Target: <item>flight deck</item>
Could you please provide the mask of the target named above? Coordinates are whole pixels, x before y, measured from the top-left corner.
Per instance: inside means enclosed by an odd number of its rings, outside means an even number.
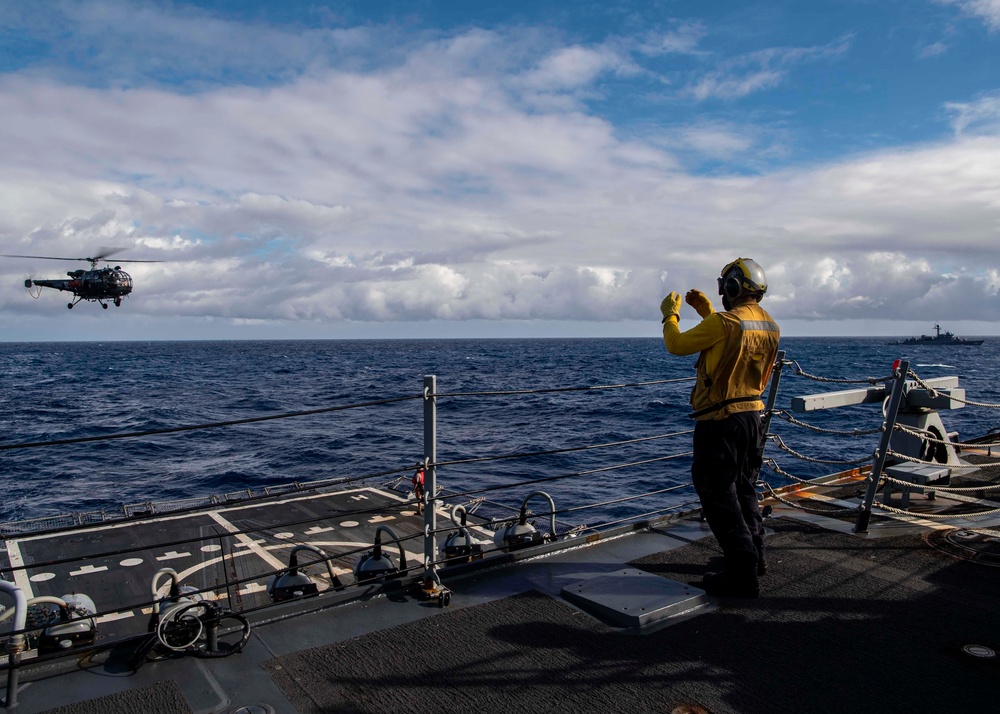
[[[424,528],[423,516],[416,513],[415,502],[392,492],[371,487],[353,490],[275,497],[262,501],[237,503],[190,513],[156,515],[73,530],[5,539],[0,559],[4,568],[15,568],[11,578],[29,599],[40,596],[63,597],[70,593],[85,593],[97,605],[98,640],[113,640],[145,633],[154,598],[151,586],[154,576],[166,567],[176,572],[178,582],[201,591],[203,596],[237,612],[249,611],[270,604],[268,581],[275,573],[288,568],[290,554],[296,545],[317,549],[331,559],[328,569],[318,554],[307,552],[299,558],[299,570],[308,573],[321,593],[332,586],[330,572],[341,584],[354,582],[353,569],[360,555],[371,550],[379,526],[387,526],[399,539],[408,563],[399,564],[399,545],[382,539],[382,547],[401,570],[424,562],[419,538]],[[439,512],[441,527],[447,527],[446,515]],[[156,599],[167,595],[164,584]]]

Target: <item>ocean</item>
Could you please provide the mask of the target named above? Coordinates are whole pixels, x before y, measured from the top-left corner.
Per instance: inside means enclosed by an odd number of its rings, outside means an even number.
[[[520,394],[480,394],[628,384],[693,377],[694,357],[670,357],[660,339],[562,339],[0,343],[0,446],[183,427],[412,397],[389,403],[254,423],[124,439],[0,451],[0,523],[94,510],[121,511],[123,504],[168,501],[328,479],[375,475],[370,482],[382,484],[401,478],[404,491],[413,466],[423,457],[423,375],[437,375],[438,402],[438,462],[554,451],[681,432],[676,436],[604,448],[444,465],[438,469],[438,483],[448,491],[481,496],[499,507],[516,509],[531,492],[541,489],[553,497],[561,523],[599,525],[679,507],[696,499],[689,485],[691,422],[687,417],[690,381],[604,390],[548,391]],[[970,400],[1000,403],[1000,337],[976,347],[903,346],[872,338],[782,338],[782,350],[807,373],[836,380],[888,376],[895,358],[907,358],[920,377],[959,376]],[[789,447],[819,459],[849,459],[872,454],[879,436],[851,438],[823,436],[776,419],[771,427]],[[878,426],[882,418],[877,405],[864,405],[796,416],[823,428],[844,430]],[[943,414],[945,425],[965,438],[1000,425],[993,409],[970,407]],[[787,408],[792,396],[864,386],[812,381],[785,368],[777,407]],[[796,459],[769,444],[767,451],[788,473],[810,478],[839,468]],[[765,467],[762,477],[776,487],[786,481]],[[673,487],[677,489],[616,503],[623,498]],[[547,511],[540,500],[531,509]]]

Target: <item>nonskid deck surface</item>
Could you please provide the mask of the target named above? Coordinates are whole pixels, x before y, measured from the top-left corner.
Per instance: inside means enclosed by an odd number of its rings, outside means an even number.
[[[1000,649],[1000,616],[993,605],[1000,583],[1000,568],[957,558],[929,544],[921,531],[875,537],[833,531],[795,518],[796,512],[785,511],[768,521],[771,566],[758,600],[714,599],[714,606],[665,626],[641,632],[608,626],[559,596],[567,583],[628,564],[679,582],[695,583],[722,558],[704,523],[694,519],[485,572],[454,582],[452,608],[441,609],[404,594],[306,614],[256,628],[247,648],[236,656],[205,662],[186,657],[151,663],[126,676],[94,676],[105,670],[96,664],[52,681],[58,688],[35,682],[23,692],[21,710],[28,714],[67,704],[64,713],[135,711],[122,692],[130,689],[138,699],[171,681],[193,711],[238,711],[313,712],[452,711],[489,708],[537,711],[669,711],[686,704],[712,712],[842,712],[845,707],[860,711],[992,710],[997,661],[968,655],[962,647]]]
[[[463,711],[476,710],[588,712],[631,711],[781,712],[906,711],[992,711],[995,707],[997,665],[962,653],[965,645],[1000,645],[1000,616],[992,605],[1000,580],[1000,570],[952,558],[932,548],[916,533],[874,540],[838,533],[781,517],[770,521],[772,569],[763,579],[760,599],[717,599],[717,608],[643,635],[609,627],[555,596],[540,579],[529,589],[500,600],[379,631],[346,642],[317,647],[263,661],[261,665],[301,712]],[[634,559],[630,564],[681,582],[698,582],[707,567],[718,567],[722,556],[711,538]],[[456,590],[459,600],[476,592]]]
[[[124,672],[111,656],[84,660],[76,672],[25,672],[20,711],[100,712],[162,711],[148,702],[166,692],[183,696],[192,711],[238,711],[312,712],[447,711],[485,705],[559,711],[666,710],[693,704],[711,712],[841,712],[847,700],[858,710],[914,711],[953,706],[973,712],[992,708],[997,659],[975,654],[1000,651],[1000,621],[992,604],[1000,587],[999,559],[964,554],[931,534],[963,531],[949,523],[890,517],[872,524],[868,535],[851,533],[851,521],[812,514],[778,503],[770,520],[770,568],[759,600],[713,599],[714,605],[641,632],[610,626],[561,596],[566,585],[630,566],[691,586],[721,561],[706,525],[693,518],[450,581],[453,607],[443,610],[402,591],[387,598],[373,593],[356,603],[260,624],[239,655],[208,661],[179,656]],[[283,568],[292,545],[311,544],[328,552],[370,546],[378,525],[389,525],[401,538],[422,531],[422,520],[398,494],[363,488],[353,492],[310,494],[67,532],[10,539],[9,554],[31,565],[21,578],[32,586],[32,595],[87,591],[102,610],[150,600],[149,580],[160,567],[172,567],[198,588],[219,579],[215,592],[222,600],[240,598],[245,609],[266,602],[263,577],[227,591],[225,583]],[[102,636],[144,632],[149,617],[135,606],[122,618],[101,623]],[[937,511],[955,506],[944,493],[933,500],[914,495],[914,507]],[[853,505],[856,476],[845,478],[835,501]],[[71,553],[88,557],[72,565],[41,565]],[[341,570],[351,569],[355,555],[337,560]],[[419,558],[416,539],[408,542],[408,557]],[[996,528],[996,517],[975,522],[978,527]],[[992,475],[985,469],[962,475],[974,479]],[[164,545],[195,537],[186,547]]]
[[[291,549],[298,544],[316,547],[330,556],[372,546],[377,526],[389,526],[402,540],[423,530],[423,519],[401,495],[370,487],[343,492],[302,494],[261,502],[237,504],[189,514],[165,515],[78,530],[6,539],[1,559],[3,567],[26,565],[28,569],[15,571],[13,579],[29,598],[45,595],[60,597],[70,593],[88,594],[103,615],[98,622],[99,642],[146,632],[150,609],[152,577],[160,568],[173,568],[183,584],[207,590],[222,604],[234,610],[252,609],[269,603],[266,587],[268,575],[287,566]],[[358,552],[333,560],[334,573],[349,580]],[[305,567],[322,592],[330,587],[327,571],[321,564]],[[408,562],[422,562],[421,540],[404,541]],[[398,562],[398,548],[382,538],[385,552]],[[317,558],[307,552],[299,558],[302,565]]]

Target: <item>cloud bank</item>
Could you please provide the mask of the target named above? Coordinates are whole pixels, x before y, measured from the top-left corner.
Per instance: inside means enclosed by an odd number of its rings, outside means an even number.
[[[0,76],[0,139],[5,147],[0,176],[0,235],[5,253],[79,257],[102,246],[127,246],[122,257],[166,262],[128,267],[138,286],[123,310],[148,318],[205,318],[250,322],[370,322],[490,320],[658,321],[658,301],[668,290],[712,289],[719,268],[740,254],[764,265],[771,287],[767,305],[780,320],[911,319],[999,321],[1000,105],[994,92],[942,106],[954,132],[937,140],[751,173],[706,171],[703,164],[761,150],[762,128],[697,119],[639,131],[625,129],[591,107],[623,77],[654,83],[674,102],[728,101],[777,86],[801,63],[836,62],[852,49],[850,37],[811,47],[774,49],[726,59],[699,50],[705,27],[686,23],[660,35],[584,46],[538,30],[506,31],[472,28],[445,37],[415,36],[385,50],[394,30],[369,27],[295,33],[250,25],[251,39],[271,57],[271,81],[222,83],[221,54],[208,48],[244,46],[247,28],[190,10],[167,17],[150,6],[115,5],[116,23],[139,23],[186,42],[139,68],[125,66],[112,32],[111,49],[97,55],[101,80],[80,81],[78,69],[35,66]],[[47,292],[39,301],[25,300],[21,277],[60,276],[66,263],[0,261],[0,309],[7,317],[49,316],[62,301]],[[201,67],[180,86],[150,78],[158,61]],[[254,77],[270,74],[259,49],[226,58]],[[695,64],[674,74],[653,69],[642,58],[682,55]],[[107,29],[68,6],[64,20],[94,35]],[[992,22],[995,2],[966,6]]]

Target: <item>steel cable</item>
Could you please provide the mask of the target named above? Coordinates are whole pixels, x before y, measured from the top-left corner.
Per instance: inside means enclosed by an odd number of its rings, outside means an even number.
[[[835,460],[819,459],[807,456],[796,451],[785,445],[780,436],[773,434],[769,434],[768,439],[772,441],[782,450],[801,460],[813,463],[818,463],[832,465],[859,465],[867,462],[871,460],[870,456],[847,460]]]
[[[782,410],[773,410],[772,414],[789,423],[820,433],[825,433],[833,435],[856,437],[874,434],[882,431],[883,427],[881,426],[868,429],[840,430],[829,429],[816,426],[799,420]]]
[[[665,434],[606,443],[531,452],[525,452],[455,460],[439,461],[428,465],[439,466],[446,466],[473,463],[478,463],[517,458],[525,458],[613,447],[678,436],[693,434],[693,429]]]
[[[678,504],[653,511],[647,512],[642,514],[638,514],[613,521],[609,521],[592,527],[593,528],[606,528],[624,523],[665,513],[689,506],[696,505],[700,505],[700,501],[690,501],[684,503]]]
[[[18,444],[0,445],[0,451],[93,442],[167,434],[238,425],[319,414],[421,399],[424,395],[411,395],[348,405],[344,405],[270,415],[218,422],[125,433],[75,438]]]
[[[894,379],[894,376],[883,377],[879,378],[870,377],[859,379],[849,379],[822,377],[805,372],[795,360],[785,360],[781,366],[787,365],[793,367],[793,374],[807,378],[818,382],[851,384],[864,383],[874,385]]]
[[[602,385],[521,390],[498,390],[467,392],[443,392],[425,395],[430,398],[445,397],[498,396],[571,392],[604,390],[656,385],[691,381],[696,380],[695,376],[688,377],[629,383]]]
[[[770,497],[792,508],[820,515],[841,515],[857,513],[857,508],[821,508],[809,507],[799,503],[796,503],[777,494],[769,484],[762,482],[765,489],[768,493]]]
[[[984,408],[1000,409],[1000,404],[996,403],[990,403],[967,400],[953,395],[949,395],[949,399],[967,405],[976,406]],[[921,387],[927,390],[932,396],[936,396],[940,390],[934,388],[926,384],[913,370],[909,370],[908,375],[914,379]]]
[[[476,494],[549,482],[570,478],[588,475],[659,462],[692,455],[693,452],[689,451],[666,456],[615,465],[566,474],[552,476],[512,483],[487,487],[455,493],[451,497],[465,497]],[[428,503],[443,499],[436,496],[428,500]]]
[[[525,514],[531,518],[544,518],[604,506],[641,499],[686,488],[693,488],[693,484],[681,484],[641,494],[619,498],[602,502],[549,511],[539,512],[529,511]],[[505,518],[495,519],[480,525],[496,530],[495,526],[502,524],[508,524],[520,516],[514,515]]]

